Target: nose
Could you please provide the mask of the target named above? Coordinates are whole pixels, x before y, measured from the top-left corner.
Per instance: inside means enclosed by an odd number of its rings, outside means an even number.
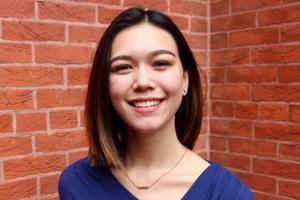
[[[148,67],[144,65],[137,68],[135,74],[135,80],[133,86],[134,89],[137,90],[153,89],[155,86],[154,82],[153,81],[153,75],[151,71]]]

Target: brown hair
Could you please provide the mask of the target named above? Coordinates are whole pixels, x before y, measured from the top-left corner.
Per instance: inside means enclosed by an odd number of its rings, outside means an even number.
[[[185,146],[191,150],[200,132],[202,115],[202,95],[199,75],[194,57],[184,37],[176,25],[165,15],[157,11],[149,10],[144,10],[140,8],[131,8],[126,10],[113,20],[102,36],[95,54],[90,74],[86,101],[85,106],[85,113],[87,133],[89,141],[89,158],[93,166],[116,167],[122,167],[121,155],[125,150],[125,143],[126,133],[121,136],[119,130],[125,130],[125,124],[115,111],[111,103],[109,92],[109,67],[112,43],[118,33],[128,27],[136,25],[145,22],[149,23],[163,29],[172,35],[177,45],[180,59],[184,70],[188,72],[189,78],[189,88],[186,96],[183,97],[182,102],[175,116],[175,124],[177,136],[180,142]]]

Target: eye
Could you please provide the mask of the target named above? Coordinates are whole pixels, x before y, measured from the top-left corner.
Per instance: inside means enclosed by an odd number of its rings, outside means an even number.
[[[155,61],[153,65],[156,67],[162,68],[165,67],[169,66],[172,64],[168,61],[164,60],[157,60],[159,61]]]
[[[127,64],[119,64],[121,65],[117,65],[112,67],[112,72],[118,73],[121,74],[125,74],[130,72],[134,69],[133,68],[131,65]]]

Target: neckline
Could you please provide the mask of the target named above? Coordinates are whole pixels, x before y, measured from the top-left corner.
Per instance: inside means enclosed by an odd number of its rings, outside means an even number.
[[[206,160],[206,161],[210,163],[210,164],[195,180],[191,185],[187,191],[183,196],[181,199],[182,200],[188,199],[192,194],[194,190],[205,178],[205,177],[209,175],[210,171],[211,171],[218,165],[217,163]],[[112,179],[112,181],[114,184],[116,186],[130,197],[130,199],[136,199],[138,200],[138,198],[127,189],[113,174],[110,170],[110,169],[106,168],[108,174]],[[123,194],[122,197],[124,198]]]

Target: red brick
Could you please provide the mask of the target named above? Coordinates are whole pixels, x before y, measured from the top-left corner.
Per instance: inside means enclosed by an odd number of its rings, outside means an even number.
[[[182,30],[187,30],[188,28],[189,23],[189,19],[187,17],[183,16],[179,16],[170,14],[171,15],[168,15],[172,20],[178,27],[179,28]]]
[[[46,130],[46,113],[21,113],[16,115],[18,116],[16,117],[17,121],[17,128],[16,126],[17,132],[22,132],[37,131]]]
[[[227,149],[227,140],[229,140],[225,137],[211,136],[210,137],[210,149],[213,150],[226,151]]]
[[[61,129],[72,128],[76,128],[78,123],[77,120],[77,111],[75,110],[66,110],[62,111],[58,111],[50,112],[50,125],[51,129]]]
[[[224,153],[211,152],[210,155],[212,157],[210,157],[212,161],[217,162],[228,168],[233,168],[248,171],[250,170],[250,161],[249,157],[237,155],[228,154]]]
[[[31,179],[29,180],[23,180],[12,182],[1,184],[0,185],[0,195],[1,199],[10,200],[20,199],[24,198],[28,198],[33,196],[37,194],[37,183],[36,179]]]
[[[279,158],[282,159],[289,160],[300,161],[300,144],[280,144],[279,149]]]
[[[291,163],[274,160],[266,160],[255,158],[254,157],[253,164],[253,172],[256,173],[268,175],[277,176],[282,177],[280,178],[299,179],[300,177],[300,173],[299,175],[300,168],[300,164]]]
[[[191,18],[191,32],[193,32],[206,33],[207,31],[207,19],[205,19],[199,18],[201,19],[195,18]]]
[[[289,110],[289,111],[290,117],[289,115],[290,120],[297,122],[300,122],[300,105],[290,105]]]
[[[287,104],[269,103],[267,104],[261,104],[260,107],[260,115],[261,119],[270,120],[287,120],[288,118],[288,106]]]
[[[211,52],[211,65],[214,66],[227,65],[231,65],[248,64],[249,62],[249,54],[250,56],[249,49],[242,48],[244,49],[235,49],[219,50],[215,50]]]
[[[68,85],[85,85],[89,82],[88,81],[90,70],[88,68],[68,68]]]
[[[4,90],[0,91],[0,110],[6,109],[4,110],[11,109],[24,109],[33,108],[33,100],[32,91],[28,90]]]
[[[270,142],[253,140],[243,139],[230,138],[229,141],[229,151],[232,152],[238,153],[251,154],[256,155],[262,157],[276,157],[277,148],[276,147],[276,143]]]
[[[207,135],[202,134],[204,135],[199,135],[194,145],[193,150],[196,154],[197,153],[203,152],[203,150],[207,147],[206,136]]]
[[[214,17],[212,16],[224,15],[229,13],[229,0],[217,0],[215,1],[210,1],[210,8],[211,16]]]
[[[19,22],[13,21],[3,21],[2,24],[2,38],[6,40],[15,40],[20,41],[18,40],[40,41],[64,41],[65,39],[65,26],[61,24],[45,23],[28,22],[18,21]]]
[[[170,0],[170,12],[175,13],[187,14],[197,16],[207,16],[207,4],[199,1],[195,1],[177,0]]]
[[[85,121],[84,110],[81,110],[80,113],[80,127],[84,127],[86,122]]]
[[[196,61],[199,66],[206,66],[207,64],[207,60],[208,54],[205,52],[197,52],[193,51],[193,54]]]
[[[293,198],[300,199],[300,192],[299,187],[300,189],[300,183],[288,181],[279,181],[279,194],[282,195]]]
[[[39,109],[40,108],[58,107],[69,106],[76,106],[83,105],[85,96],[86,94],[86,90],[82,89],[70,89],[66,90],[62,89],[46,89],[44,90],[38,90],[37,95],[37,100]]]
[[[203,95],[205,99],[203,103],[203,107],[202,112],[203,110],[203,115],[204,117],[202,118],[207,117],[208,117],[208,105],[206,99],[206,90]],[[206,123],[206,121],[204,121],[202,122]],[[207,128],[206,126],[205,128]],[[207,118],[206,119],[207,121]]]
[[[159,10],[159,11],[166,12],[168,8],[168,0],[155,0],[149,1],[131,0],[123,0],[123,4],[124,6],[133,7],[140,7],[152,9]]]
[[[271,85],[260,85],[258,86],[253,86],[252,88],[252,92],[253,100],[258,101],[276,101],[295,102],[299,102],[300,100],[300,86],[295,85],[288,85],[290,86],[284,85],[273,86]]]
[[[281,4],[281,0],[250,0],[252,1],[246,0],[232,0],[231,5],[232,3],[231,8],[233,12],[249,10],[254,9],[264,8],[267,7],[279,5]]]
[[[261,64],[272,63],[282,63],[299,62],[300,60],[300,45],[282,45],[278,46],[262,47],[255,48],[253,49],[252,56],[253,63]]]
[[[6,44],[0,44],[0,63],[30,63],[32,62],[31,55],[31,46],[27,44],[10,44],[4,43]]]
[[[299,135],[300,125],[298,124],[285,124],[262,122],[257,122],[259,123],[255,123],[255,137],[259,139],[270,139],[284,141],[300,142],[300,133]]]
[[[4,175],[6,179],[12,179],[14,178],[27,176],[40,173],[47,173],[56,171],[60,171],[65,168],[66,164],[66,159],[64,155],[44,155],[42,156],[29,157],[10,160],[8,160],[4,161]]]
[[[1,114],[0,117],[0,133],[3,132],[11,132],[12,130],[12,115],[6,114]]]
[[[90,47],[83,46],[65,45],[64,46],[58,45],[38,45],[35,50],[36,58],[36,62],[39,63],[44,63],[65,64],[86,64],[91,62],[92,55],[94,50]]]
[[[231,120],[213,119],[215,120],[210,120],[211,124],[211,133],[224,136],[233,136],[248,137],[252,137],[252,123],[248,121]]]
[[[39,12],[38,15],[40,19],[49,19],[60,20],[76,22],[88,22],[93,23],[96,21],[96,17],[95,10],[94,8],[90,6],[86,6],[69,3],[62,3],[42,2],[38,2],[38,8]]]
[[[69,29],[69,40],[73,42],[98,42],[102,36],[103,32],[104,32],[104,28],[87,26],[70,26]]]
[[[235,116],[238,118],[247,119],[257,119],[258,117],[258,105],[254,103],[236,103],[234,107],[235,112]]]
[[[284,83],[295,82],[300,82],[300,65],[289,65],[287,66],[282,66],[278,67],[278,73],[279,81]]]
[[[281,28],[281,40],[282,42],[286,42],[299,41],[300,39],[300,26],[298,23],[297,25],[293,25],[285,26]]]
[[[283,3],[292,3],[299,2],[299,0],[283,0]]]
[[[215,49],[224,48],[228,47],[228,38],[227,33],[219,33],[217,34],[212,34],[210,39],[211,41],[210,45],[211,49]]]
[[[212,86],[211,87],[211,99],[230,100],[249,100],[250,96],[249,89],[249,87],[245,85],[214,85]]]
[[[41,177],[40,180],[41,193],[42,195],[47,194],[55,193],[57,192],[57,188],[59,177],[59,175],[52,175],[54,176]]]
[[[259,25],[267,25],[278,24],[294,22],[299,22],[300,20],[300,4],[296,5],[293,5],[285,7],[282,7],[271,9],[266,10],[258,12],[258,21]]]
[[[282,197],[281,195],[281,197],[275,196],[269,193],[269,194],[264,193],[266,194],[254,192],[254,199],[257,200],[290,200],[290,199]]]
[[[211,67],[210,70],[210,82],[213,83],[224,83],[225,81],[225,70],[226,69],[222,68]]]
[[[70,163],[68,164],[71,164],[77,161],[78,160],[83,158],[87,156],[88,155],[88,151],[86,150],[80,150],[82,151],[74,152],[69,153],[69,161]]]
[[[60,200],[58,195],[56,193],[56,196],[52,196],[51,194],[51,196],[47,196],[41,197],[41,200]]]
[[[211,19],[211,30],[212,32],[234,30],[248,28],[254,28],[255,26],[255,13],[252,12],[250,13],[237,14],[235,15],[225,16],[214,18]]]
[[[26,18],[30,18],[34,17],[34,1],[30,0],[12,0],[6,1],[8,0],[0,0],[0,8],[3,8],[1,9],[0,10],[0,16],[7,17],[15,17]]]
[[[71,0],[69,1],[84,2],[98,3],[102,4],[115,5],[121,5],[121,1],[119,0]]]
[[[38,135],[36,138],[36,147],[38,152],[47,152],[60,151],[73,149],[78,148],[86,147],[87,145],[87,141],[85,133],[82,131],[74,131],[70,132],[64,132],[48,135]]]
[[[279,41],[279,29],[277,28],[262,28],[264,29],[244,30],[242,31],[230,32],[229,37],[229,45],[232,47],[240,46],[255,45],[278,43]]]
[[[6,137],[4,138],[0,138],[0,157],[13,156],[14,156],[31,153],[32,151],[31,137]]]
[[[208,160],[208,152],[203,152],[205,151],[197,153],[197,155],[204,159]]]
[[[119,15],[122,11],[124,11],[123,9],[115,8],[109,8],[103,7],[99,7],[98,10],[98,22],[103,24],[107,24],[111,23],[113,19]]]
[[[274,178],[269,177],[265,176],[251,174],[247,173],[237,172],[235,174],[240,178],[252,189],[264,192],[273,193],[277,192],[276,191],[276,179]]]
[[[233,117],[233,103],[229,102],[213,102],[212,105],[212,116],[217,117]]]
[[[185,37],[190,47],[190,48],[197,49],[205,49],[206,51],[207,47],[207,36],[199,35],[197,35],[185,34]]]
[[[0,85],[11,86],[33,86],[58,85],[62,85],[64,80],[63,79],[63,71],[61,68],[49,67],[29,67],[25,66],[19,67],[12,66],[8,67],[1,67],[0,70]]]
[[[253,67],[229,67],[227,70],[227,80],[228,82],[237,83],[244,83],[242,82],[251,83],[259,83],[276,81],[276,68],[272,66],[256,67],[251,66]]]

